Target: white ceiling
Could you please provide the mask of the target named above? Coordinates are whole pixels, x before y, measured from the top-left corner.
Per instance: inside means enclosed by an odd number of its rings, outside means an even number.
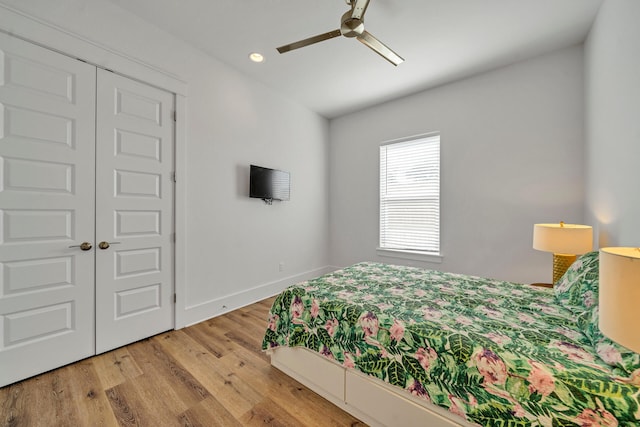
[[[109,0],[114,3],[196,47],[326,117],[330,118],[560,48],[583,42],[603,0],[371,0],[365,16],[365,28],[403,57],[405,62],[395,67],[354,39],[339,37],[283,54],[277,52],[275,47],[339,28],[341,15],[350,8],[343,0]],[[248,60],[249,52],[260,52],[267,58],[263,64],[255,64]]]

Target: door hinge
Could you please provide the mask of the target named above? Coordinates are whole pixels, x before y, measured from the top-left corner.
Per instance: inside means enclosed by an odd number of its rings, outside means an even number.
[[[175,184],[177,181],[177,179],[176,172],[171,172],[170,178]]]
[[[174,110],[172,113],[172,117],[174,122],[177,122],[177,111]]]
[[[177,295],[175,292],[173,295],[173,299],[174,305],[177,301]]]

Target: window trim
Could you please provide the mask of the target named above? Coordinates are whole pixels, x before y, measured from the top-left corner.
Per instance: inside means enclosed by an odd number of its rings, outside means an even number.
[[[382,257],[405,259],[409,260],[426,262],[435,263],[442,263],[444,258],[442,253],[415,251],[410,250],[392,249],[377,247],[376,250],[377,254]]]

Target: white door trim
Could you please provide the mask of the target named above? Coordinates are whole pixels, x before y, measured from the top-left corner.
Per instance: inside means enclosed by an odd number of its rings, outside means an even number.
[[[174,328],[179,329],[189,325],[186,316],[186,293],[187,289],[185,268],[186,264],[186,211],[187,202],[186,195],[186,96],[176,95],[175,99],[176,117],[174,143],[174,163],[176,171],[176,182],[174,186],[174,226],[175,234],[174,257],[174,287],[176,298],[174,309],[175,319]]]
[[[176,95],[175,156],[174,160],[176,179],[174,198],[176,244],[174,253],[175,289],[177,300],[174,309],[176,330],[186,326],[186,309],[185,305],[186,287],[185,257],[187,244],[186,237],[186,146],[187,142],[186,131],[186,99],[189,83],[167,71],[160,69],[111,47],[89,40],[82,36],[0,3],[0,31],[63,54],[80,59],[102,68],[109,69],[122,75],[166,90]]]
[[[60,53],[83,60],[99,67],[116,71],[126,76],[166,90],[176,94],[187,95],[188,84],[173,73],[126,54],[117,49],[89,39],[78,34],[51,23],[30,15],[10,6],[0,3],[0,30],[11,35]]]

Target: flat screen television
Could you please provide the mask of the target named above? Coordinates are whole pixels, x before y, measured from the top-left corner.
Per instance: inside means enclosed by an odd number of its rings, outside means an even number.
[[[290,176],[289,172],[252,165],[250,165],[250,197],[263,199],[266,203],[273,200],[286,201],[290,200]]]

